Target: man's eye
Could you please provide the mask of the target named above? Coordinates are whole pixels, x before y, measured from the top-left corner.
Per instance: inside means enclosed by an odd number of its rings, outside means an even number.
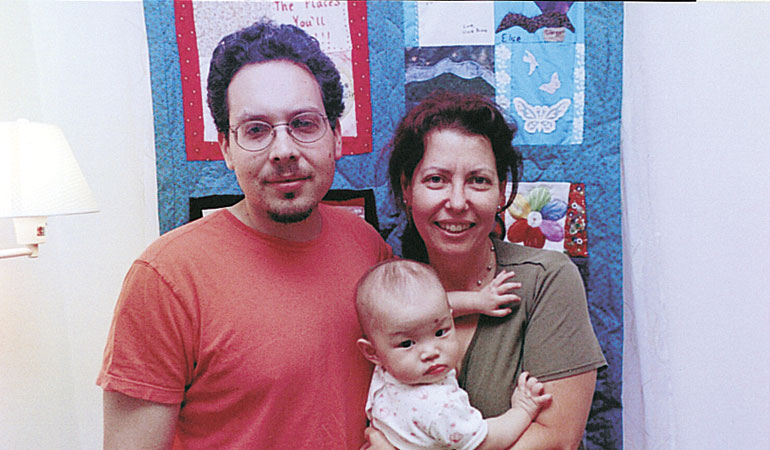
[[[248,123],[242,126],[242,131],[245,136],[252,137],[258,137],[263,136],[270,133],[271,128],[269,124],[257,122],[252,123]]]
[[[409,340],[406,340],[398,344],[399,347],[404,348],[409,348],[413,345],[413,341]]]
[[[291,123],[292,128],[304,128],[313,126],[315,123],[309,120],[303,119],[294,119]]]
[[[292,120],[290,124],[291,128],[295,131],[306,133],[312,133],[317,131],[321,126],[321,124],[319,120],[313,116],[304,116],[302,117],[297,117]]]

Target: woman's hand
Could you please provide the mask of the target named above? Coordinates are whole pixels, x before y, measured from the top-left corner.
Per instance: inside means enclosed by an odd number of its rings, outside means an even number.
[[[521,288],[521,283],[510,281],[515,275],[515,272],[503,270],[487,285],[480,289],[477,307],[477,312],[486,315],[494,317],[504,317],[512,312],[510,305],[521,301],[521,298],[511,292],[515,289]]]
[[[362,446],[360,450],[398,450],[390,444],[387,440],[385,436],[378,430],[371,426],[365,430],[366,442]]]

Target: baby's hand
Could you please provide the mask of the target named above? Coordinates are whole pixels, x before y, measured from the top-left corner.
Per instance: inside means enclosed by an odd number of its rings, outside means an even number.
[[[544,394],[544,385],[534,377],[529,377],[528,372],[522,372],[518,379],[518,383],[511,397],[511,408],[522,408],[533,420],[544,406],[550,402],[552,398],[552,394]]]
[[[508,306],[513,303],[517,303],[521,301],[520,297],[511,293],[512,290],[521,288],[521,283],[509,281],[516,273],[504,270],[499,274],[487,285],[479,291],[479,295],[478,312],[489,316],[498,317],[503,317],[511,313],[512,309]]]

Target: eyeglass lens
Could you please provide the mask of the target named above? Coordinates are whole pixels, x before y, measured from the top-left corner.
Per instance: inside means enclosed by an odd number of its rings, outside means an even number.
[[[247,150],[254,151],[261,150],[268,147],[274,139],[276,132],[276,128],[283,125],[287,127],[287,131],[292,138],[299,142],[306,143],[311,143],[320,139],[325,134],[326,130],[324,121],[325,117],[319,114],[311,112],[307,112],[296,115],[286,123],[272,124],[262,121],[251,121],[243,123],[235,130],[236,140],[239,146]]]

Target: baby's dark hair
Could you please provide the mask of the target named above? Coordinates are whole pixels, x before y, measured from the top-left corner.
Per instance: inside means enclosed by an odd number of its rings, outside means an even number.
[[[369,269],[358,282],[355,289],[355,304],[358,317],[364,336],[368,336],[376,328],[382,313],[393,307],[393,301],[404,305],[412,296],[404,295],[407,291],[419,289],[434,288],[445,291],[435,270],[430,265],[411,260],[393,258],[382,262]]]

